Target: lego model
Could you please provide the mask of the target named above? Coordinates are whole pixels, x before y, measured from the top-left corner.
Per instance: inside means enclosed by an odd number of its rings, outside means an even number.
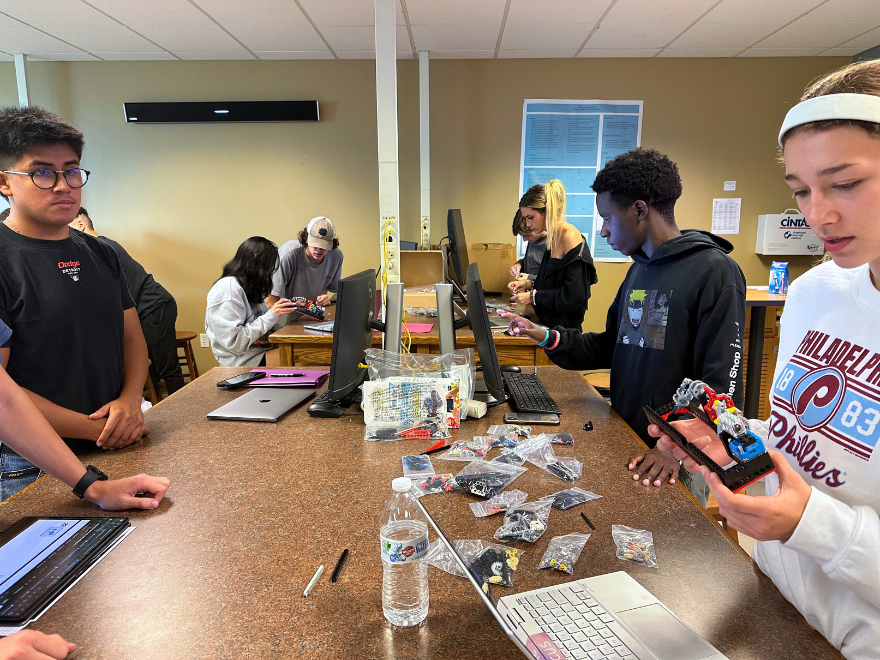
[[[717,393],[702,381],[685,379],[673,396],[673,402],[656,410],[645,405],[644,410],[650,421],[655,424],[695,461],[707,467],[718,475],[726,486],[735,492],[775,470],[771,460],[760,437],[750,430],[748,421],[735,406],[730,396]],[[698,448],[686,440],[668,421],[669,416],[687,414],[700,419],[708,425],[715,426],[716,431],[733,463],[727,468],[721,467]]]
[[[295,297],[289,300],[294,303],[299,302],[305,304],[302,306],[298,306],[295,311],[319,320],[323,321],[325,316],[325,307],[320,306],[315,303],[314,302],[303,297]]]

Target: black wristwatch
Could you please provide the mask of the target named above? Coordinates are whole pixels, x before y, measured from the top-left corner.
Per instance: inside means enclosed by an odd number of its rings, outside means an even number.
[[[87,465],[86,472],[73,489],[73,492],[78,498],[83,499],[86,491],[95,481],[105,481],[110,478],[103,472],[92,465]]]

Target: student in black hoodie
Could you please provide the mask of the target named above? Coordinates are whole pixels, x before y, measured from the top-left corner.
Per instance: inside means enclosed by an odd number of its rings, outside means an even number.
[[[678,229],[673,208],[683,189],[676,164],[654,149],[635,149],[609,161],[593,182],[599,212],[604,221],[601,233],[613,248],[634,260],[609,310],[604,333],[583,333],[578,329],[544,328],[509,313],[511,334],[527,336],[544,346],[550,360],[566,369],[611,368],[611,402],[615,410],[652,449],[634,457],[628,464],[634,479],[642,478],[644,486],[675,482],[680,463],[669,453],[654,449],[657,440],[648,435],[643,405],[658,407],[668,402],[684,377],[700,379],[718,391],[731,395],[739,408],[742,404],[741,341],[745,315],[745,277],[730,255],[732,244],[708,232]],[[709,496],[699,475],[693,475],[699,500]]]

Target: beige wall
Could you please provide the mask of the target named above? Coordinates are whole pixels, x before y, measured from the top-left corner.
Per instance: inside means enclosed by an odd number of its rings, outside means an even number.
[[[205,294],[239,243],[249,235],[262,234],[279,243],[290,239],[314,215],[327,215],[337,225],[345,257],[344,275],[379,264],[374,65],[373,61],[307,62],[189,62],[31,63],[31,101],[69,117],[87,136],[85,166],[94,173],[83,198],[100,231],[122,243],[176,298],[180,307],[179,328],[202,332]],[[431,63],[432,179],[433,241],[445,235],[446,209],[461,207],[469,242],[511,241],[510,221],[517,204],[523,98],[628,99],[645,101],[642,144],[664,151],[680,164],[685,190],[677,209],[679,226],[710,229],[712,197],[743,197],[741,235],[732,237],[736,257],[751,284],[766,284],[771,259],[753,254],[757,214],[779,212],[793,204],[776,158],[775,136],[783,115],[811,79],[848,61],[842,58],[763,58],[757,59],[537,60],[438,60]],[[123,101],[318,99],[323,120],[317,124],[131,125],[122,120]],[[417,63],[399,62],[401,229],[403,239],[417,240],[419,207]],[[585,328],[598,329],[628,266],[623,264],[601,264]],[[12,64],[0,64],[0,105],[17,101]],[[811,259],[791,258],[793,276],[804,272]],[[197,360],[205,367],[214,364],[208,349],[198,349]],[[736,194],[722,192],[723,180],[737,180]]]

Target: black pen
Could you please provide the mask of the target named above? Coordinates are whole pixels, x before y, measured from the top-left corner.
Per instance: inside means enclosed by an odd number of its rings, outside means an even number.
[[[288,374],[269,374],[270,377],[286,378],[295,377],[302,377],[306,375],[303,373],[290,373]]]
[[[592,522],[589,519],[582,511],[580,515],[583,519],[594,532],[596,529]]]
[[[439,447],[425,451],[423,455],[428,455],[441,451],[449,449],[450,445],[444,445]]]
[[[343,567],[349,553],[349,549],[344,549],[336,565],[331,577],[331,583],[336,583],[340,573]]]

